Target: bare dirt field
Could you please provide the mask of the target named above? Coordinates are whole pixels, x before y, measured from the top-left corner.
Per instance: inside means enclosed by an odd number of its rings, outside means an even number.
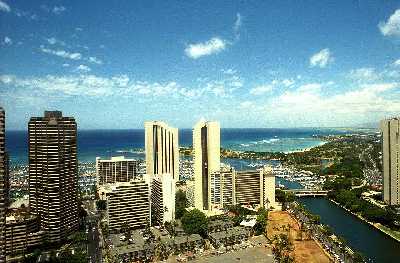
[[[327,263],[331,261],[320,246],[304,232],[300,231],[300,227],[296,220],[290,216],[288,212],[282,211],[278,211],[274,212],[269,212],[269,219],[267,228],[268,238],[272,239],[274,235],[282,233],[288,234],[289,238],[294,244],[294,251],[295,261],[300,263],[304,262],[313,263]]]

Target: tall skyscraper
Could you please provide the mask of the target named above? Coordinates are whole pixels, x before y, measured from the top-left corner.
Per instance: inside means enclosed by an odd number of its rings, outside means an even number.
[[[151,121],[149,122],[145,122],[145,141],[146,163],[147,174],[152,175],[161,175],[166,173],[171,174],[175,181],[179,180],[179,157],[178,134],[178,129],[176,128],[169,127],[166,123],[158,121]]]
[[[399,190],[400,182],[399,169],[400,164],[399,160],[400,150],[400,118],[393,118],[391,119],[382,120],[380,125],[381,131],[382,148],[383,158],[383,192],[384,202],[390,205],[400,205],[400,195]]]
[[[6,161],[5,144],[5,113],[4,109],[0,106],[0,263],[4,263],[6,259],[5,239],[6,214],[7,204],[7,184],[8,178],[7,174],[8,174]]]
[[[77,178],[77,125],[73,117],[63,117],[61,111],[45,111],[44,117],[31,117],[28,128],[29,134],[29,194],[30,206],[33,214],[39,218],[41,230],[45,231],[49,242],[58,242],[62,241],[78,227]]]
[[[196,209],[207,210],[211,209],[211,188],[210,183],[211,173],[220,171],[220,126],[218,122],[204,121],[200,121],[193,127],[193,138],[194,160],[194,176],[195,180],[194,185],[194,190],[195,196],[194,201]]]

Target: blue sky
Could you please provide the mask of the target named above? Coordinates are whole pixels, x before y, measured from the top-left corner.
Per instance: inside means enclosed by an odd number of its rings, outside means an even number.
[[[42,115],[44,110],[57,109],[77,119],[79,128],[141,128],[145,120],[163,120],[177,127],[190,127],[202,117],[220,121],[222,127],[319,127],[350,126],[376,122],[382,118],[400,114],[400,1],[394,1],[198,1],[22,1],[0,0],[0,104],[7,110],[7,129],[26,129],[29,117]]]

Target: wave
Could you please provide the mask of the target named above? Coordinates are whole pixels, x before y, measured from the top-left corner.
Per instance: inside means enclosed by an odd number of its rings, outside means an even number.
[[[128,150],[117,150],[114,152],[121,153],[130,153],[139,154],[143,154],[145,151],[142,149],[130,149]]]

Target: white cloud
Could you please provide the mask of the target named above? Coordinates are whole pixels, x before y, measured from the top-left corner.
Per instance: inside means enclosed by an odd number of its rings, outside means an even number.
[[[321,91],[322,85],[323,84],[317,83],[307,83],[309,84],[304,84],[299,87],[296,91],[298,92],[305,93],[317,93]]]
[[[0,82],[2,82],[4,84],[10,84],[12,81],[13,83],[13,81],[15,77],[12,75],[0,75]]]
[[[95,57],[90,57],[89,56],[88,61],[95,64],[99,64],[99,65],[103,64],[103,61]]]
[[[256,95],[262,95],[268,92],[271,92],[273,88],[273,86],[271,85],[261,85],[263,86],[258,86],[254,88],[253,87],[250,91],[250,94],[258,96]]]
[[[0,75],[0,83],[17,88],[30,96],[45,97],[56,95],[61,97],[76,96],[87,96],[91,97],[108,96],[141,97],[157,97],[162,96],[186,98],[194,97],[200,95],[194,90],[190,90],[183,88],[175,82],[161,83],[155,82],[139,81],[131,80],[127,75],[119,75],[108,78],[94,75],[81,74],[79,75],[61,76],[49,75],[42,77],[21,78],[11,75]],[[89,67],[81,65],[76,69],[82,72],[88,72]],[[4,89],[3,93],[7,91]]]
[[[51,45],[55,45],[56,44],[60,45],[65,46],[65,42],[62,41],[55,38],[56,37],[52,37],[50,38],[46,38],[47,42]]]
[[[351,70],[348,76],[349,78],[360,82],[369,81],[374,81],[378,79],[379,77],[379,73],[376,72],[374,68],[360,68]]]
[[[400,66],[400,59],[398,59],[392,63],[394,64],[392,65],[396,66]]]
[[[240,103],[240,107],[246,109],[250,108],[255,105],[254,104],[252,101],[251,101],[244,101]]]
[[[10,6],[6,3],[2,1],[0,1],[0,11],[8,12],[12,11],[11,10]]]
[[[91,70],[91,68],[85,65],[82,64],[80,65],[76,68],[77,71],[82,72],[90,72]]]
[[[195,59],[199,58],[203,56],[219,53],[221,51],[225,49],[227,44],[226,41],[220,38],[216,37],[202,43],[193,44],[189,44],[189,45],[185,50],[186,55],[191,58]]]
[[[3,44],[6,45],[12,45],[13,43],[12,39],[6,36],[3,41]]]
[[[270,83],[259,85],[251,89],[250,89],[249,93],[252,95],[256,95],[257,96],[265,94],[270,92],[276,88],[281,87],[287,88],[292,87],[295,83],[296,82],[292,79],[285,79],[281,80],[277,79],[273,79]]]
[[[28,11],[24,11],[16,9],[15,11],[15,15],[18,17],[23,17],[29,20],[37,20],[39,19],[37,15],[33,13]]]
[[[389,18],[385,23],[385,21],[381,21],[378,25],[379,28],[381,32],[384,36],[400,36],[400,9],[397,9]]]
[[[362,85],[355,89],[339,94],[331,96],[324,95],[321,91],[322,85],[317,83],[305,85],[293,91],[287,91],[273,100],[273,102],[265,107],[265,110],[269,110],[270,114],[278,118],[278,116],[287,116],[286,121],[299,123],[303,125],[329,125],[352,124],[372,119],[376,121],[391,113],[398,113],[400,110],[399,100],[392,96],[390,92],[400,87],[400,83],[382,83]]]
[[[282,79],[282,83],[285,87],[289,87],[291,86],[296,82],[292,79],[284,79],[283,81]]]
[[[240,13],[237,13],[235,22],[233,28],[236,40],[237,38],[238,40],[240,36],[240,32],[239,32],[242,25],[242,17]]]
[[[69,67],[71,65],[67,63],[65,63],[61,65],[64,67]]]
[[[66,8],[63,6],[55,6],[52,10],[53,13],[57,15],[61,14],[62,12],[66,11]]]
[[[53,37],[51,38],[45,39],[47,40],[49,44],[53,45],[57,43],[57,40]]]
[[[53,55],[73,60],[78,60],[82,59],[82,55],[80,53],[76,52],[72,53],[64,50],[55,50],[46,48],[43,46],[41,46],[40,49],[42,52]]]
[[[333,56],[332,56],[330,51],[328,48],[324,48],[326,49],[323,49],[317,53],[311,56],[309,62],[311,67],[315,67],[317,66],[321,68],[325,68],[328,64],[333,62],[334,60]]]

